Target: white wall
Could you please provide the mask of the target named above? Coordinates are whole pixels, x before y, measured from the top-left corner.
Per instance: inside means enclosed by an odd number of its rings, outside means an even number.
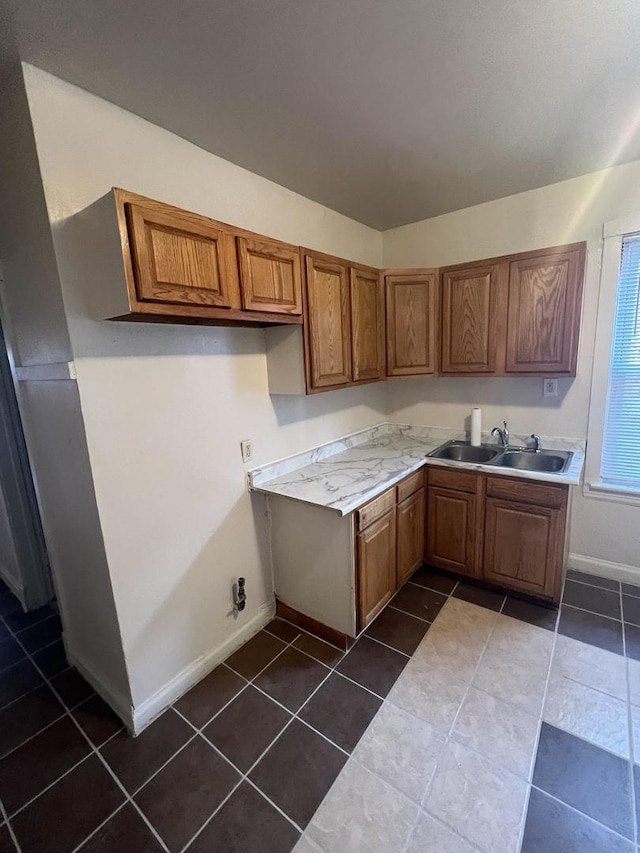
[[[58,599],[63,618],[67,649],[82,649],[83,657],[123,708],[130,706],[128,681],[111,586],[99,524],[76,382],[68,381],[20,381],[17,392],[49,556],[55,577]],[[0,256],[3,270],[2,299],[2,319],[7,343],[17,367],[64,362],[72,357],[54,253],[22,74],[18,71],[5,82],[0,99],[0,111],[3,121],[0,137],[0,184],[3,190],[0,212]]]
[[[385,419],[385,386],[366,387],[305,398],[271,398],[268,394],[263,330],[94,322],[87,317],[86,294],[92,278],[75,237],[72,218],[116,185],[265,234],[379,266],[383,247],[380,234],[212,155],[120,109],[27,65],[23,67],[73,350],[99,513],[136,707],[150,701],[171,680],[232,642],[241,627],[272,604],[272,580],[263,500],[246,494],[239,440],[254,438],[255,465],[292,453]],[[248,608],[236,622],[232,615],[231,583],[240,575],[247,577]]]
[[[170,682],[181,684],[241,637],[242,627],[263,618],[272,604],[268,536],[262,500],[245,494],[239,440],[254,438],[256,464],[286,455],[384,419],[389,411],[397,421],[460,426],[471,405],[482,404],[489,424],[507,416],[514,430],[586,436],[602,223],[637,209],[640,202],[640,167],[638,163],[506,199],[389,232],[382,235],[216,157],[120,109],[27,65],[23,68],[73,354],[101,529],[135,707],[156,707]],[[269,235],[375,265],[432,266],[583,239],[589,242],[586,299],[577,379],[560,381],[560,398],[542,403],[540,380],[401,380],[306,398],[273,398],[268,395],[263,331],[257,330],[96,322],[88,318],[87,293],[92,286],[91,263],[76,235],[73,218],[116,185]],[[628,529],[640,529],[638,510],[579,499],[575,503],[571,543],[574,552],[638,566],[638,547]],[[237,621],[232,617],[231,584],[241,574],[247,578],[249,606]]]
[[[461,427],[472,405],[482,405],[485,425],[491,427],[506,418],[514,431],[585,438],[587,434],[602,245],[602,224],[640,210],[640,162],[635,162],[384,232],[383,239],[384,266],[439,266],[572,242],[587,240],[588,252],[582,325],[576,379],[559,379],[559,397],[543,399],[540,379],[457,379],[411,380],[389,383],[389,405],[395,421]],[[616,503],[607,503],[582,496],[575,488],[569,549],[573,554],[634,567],[640,572],[640,508]]]

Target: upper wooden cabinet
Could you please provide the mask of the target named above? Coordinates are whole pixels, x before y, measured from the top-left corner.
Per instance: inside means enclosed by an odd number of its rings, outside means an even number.
[[[442,374],[473,373],[495,373],[497,366],[499,307],[499,298],[498,265],[489,265],[442,272],[442,306],[441,327],[442,331],[441,370]]]
[[[434,375],[437,368],[437,338],[438,279],[436,270],[387,270],[385,274],[386,314],[387,376],[415,375]]]
[[[351,340],[352,344],[352,378],[354,382],[363,381],[374,381],[385,377],[385,323],[383,285],[379,271],[363,268],[351,267],[350,274]]]
[[[196,214],[116,188],[84,212],[82,217],[83,239],[93,253],[95,268],[93,304],[98,315],[109,319],[162,322],[238,325],[302,324],[301,266],[299,249]],[[123,288],[122,263],[125,271]]]
[[[379,271],[369,267],[350,265],[348,261],[305,250],[305,350],[306,392],[311,393],[385,378],[385,351],[383,287]]]
[[[243,308],[251,310],[279,313],[302,314],[302,297],[300,253],[298,248],[281,242],[257,238],[237,237],[237,245]]]
[[[512,261],[509,273],[506,362],[506,373],[553,373],[574,375],[576,370],[577,350],[584,265],[584,244],[579,248],[568,251],[559,249]]]
[[[441,374],[446,375],[485,375],[574,376],[576,371],[586,244],[579,243],[480,261],[441,269],[442,312],[441,321]]]
[[[231,308],[241,308],[234,234],[230,231],[201,217],[153,203],[125,202],[137,297],[142,301]]]
[[[317,390],[348,384],[351,379],[351,328],[349,286],[349,270],[347,266],[330,257],[307,253],[305,258],[306,264],[306,305],[305,328],[307,383],[309,389]]]

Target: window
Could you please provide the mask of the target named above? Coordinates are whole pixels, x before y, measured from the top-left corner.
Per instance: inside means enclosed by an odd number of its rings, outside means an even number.
[[[614,322],[601,458],[601,485],[640,491],[640,234],[623,235]]]

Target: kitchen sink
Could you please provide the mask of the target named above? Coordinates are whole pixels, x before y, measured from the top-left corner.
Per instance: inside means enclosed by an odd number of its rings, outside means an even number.
[[[506,451],[492,463],[499,466],[528,471],[559,473],[565,470],[572,456],[571,452],[550,450],[537,452],[527,451]]]
[[[485,445],[477,446],[473,446],[466,442],[458,441],[450,441],[428,454],[429,457],[441,459],[472,463],[493,464],[492,460],[495,460],[502,452],[500,448]]]
[[[469,442],[457,441],[448,441],[427,455],[432,458],[467,463],[474,463],[534,472],[561,473],[565,471],[573,456],[572,452],[555,450],[542,450],[535,452],[526,448],[512,449],[505,449],[499,446],[491,445],[472,446]]]

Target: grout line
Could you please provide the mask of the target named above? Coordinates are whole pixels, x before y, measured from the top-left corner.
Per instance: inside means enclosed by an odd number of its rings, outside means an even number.
[[[537,727],[537,731],[529,767],[527,781],[528,785],[525,800],[525,807],[522,815],[517,850],[521,848],[524,838],[525,831],[531,793],[542,728],[542,724],[544,720],[545,707],[552,669],[556,652],[558,633],[554,630],[553,635],[552,647],[544,686]],[[564,582],[563,589],[562,596],[564,593]]]
[[[299,634],[292,640],[261,670],[254,677],[242,690],[227,703],[228,705],[250,686],[259,692],[284,710],[290,717],[283,727],[252,764],[246,772],[239,769],[208,737],[203,731],[223,709],[211,718],[202,728],[198,728],[179,711],[174,709],[191,727],[196,733],[193,738],[199,736],[240,775],[240,779],[225,798],[182,849],[186,850],[225,804],[244,780],[250,784],[280,813],[302,834],[303,830],[252,781],[248,777],[249,775],[295,719],[349,757],[349,753],[326,736],[298,716],[300,712],[321,688],[334,672],[333,668],[326,665],[296,648],[300,653],[320,664],[327,670],[326,674],[298,710],[294,712],[268,694],[254,682],[264,671],[298,639]],[[236,672],[233,668],[229,666],[232,671]]]
[[[456,722],[476,674],[494,631],[499,617],[496,615],[494,623],[484,643],[484,645],[473,672],[470,677],[454,718],[446,734],[444,734],[445,740],[441,751],[436,762],[436,765],[429,781],[424,790],[418,806],[418,813],[409,833],[402,851],[406,851],[410,840],[420,819],[422,812],[426,812],[425,806],[440,764],[442,757],[447,746],[451,741],[452,735]],[[437,624],[437,616],[433,624]]]
[[[623,619],[617,619],[614,617],[608,616],[604,614],[568,603],[561,599],[560,607],[566,607],[583,612],[598,616],[606,619],[612,622],[622,623]]]
[[[76,762],[72,766],[68,768],[34,796],[10,814],[7,818],[12,820],[40,797],[82,764],[89,758],[91,757],[91,752],[89,752]]]
[[[51,681],[44,673],[25,648],[17,636],[17,640],[26,654],[49,688],[60,702],[78,731],[88,744],[91,751],[82,761],[86,761],[92,754],[96,756],[104,768],[111,777],[125,798],[125,802],[129,802],[148,827],[166,853],[170,853],[165,843],[141,809],[129,794],[123,784],[72,714],[69,707],[55,688]],[[86,842],[86,838],[75,848],[78,849]],[[10,821],[7,818],[7,825],[13,833]],[[110,818],[120,808],[122,804],[111,814]],[[79,703],[73,707],[77,707],[83,703]],[[42,793],[31,802],[36,800]]]
[[[129,802],[125,800],[122,804],[101,823],[78,845],[72,849],[71,853],[75,853],[81,849],[87,842],[99,833],[101,829],[129,804]]]
[[[565,572],[565,581],[568,580],[575,583],[595,589],[603,590],[609,592],[616,592],[616,590],[613,590],[607,587],[604,587],[594,583],[589,583],[589,582],[568,577]],[[618,584],[619,590],[621,593],[622,582],[616,581]]]
[[[203,824],[184,846],[181,850],[186,850],[224,806],[244,781],[249,783],[275,808],[297,829],[302,833],[302,829],[287,815],[256,785],[248,778],[250,774],[285,731],[292,723],[295,718],[292,716],[274,738],[259,755],[245,773],[239,769],[206,735],[202,730],[197,730],[185,717],[185,721],[195,729],[195,737],[200,736],[214,751],[220,757],[238,773],[240,778]]]
[[[0,798],[0,815],[4,820],[4,824],[7,828],[8,832],[17,852],[17,853],[21,853],[21,849],[14,831],[9,821],[7,813],[3,803]]]
[[[590,822],[603,829],[634,847],[636,846],[632,838],[622,835],[622,834],[575,807],[536,785],[532,784],[531,788],[538,791],[552,800],[564,806],[573,813],[577,814],[586,819]]]
[[[377,698],[381,699],[383,702],[386,700],[386,696],[383,696],[356,681],[344,673],[336,669],[334,670],[335,674],[346,680]]]
[[[156,770],[137,787],[130,795],[132,799],[136,797],[139,792],[144,788],[157,776],[183,751],[196,739],[198,733],[194,733]]]
[[[411,656],[384,642],[375,637],[366,634],[367,639],[371,640],[384,647],[400,655],[410,660]]]
[[[18,744],[10,749],[6,752],[0,755],[0,761],[7,757],[37,737],[42,733],[49,729],[63,718],[67,713],[61,705],[59,716],[54,719],[45,725],[36,732],[26,738]]]
[[[407,611],[399,607],[393,605],[393,598],[382,610],[381,610],[376,619],[388,608],[393,610],[397,612],[400,612],[417,620],[429,624],[433,624],[433,620],[429,620],[419,617],[414,614]],[[371,625],[372,625],[376,622],[375,618]],[[368,625],[366,629],[367,631],[369,629],[370,625]]]

